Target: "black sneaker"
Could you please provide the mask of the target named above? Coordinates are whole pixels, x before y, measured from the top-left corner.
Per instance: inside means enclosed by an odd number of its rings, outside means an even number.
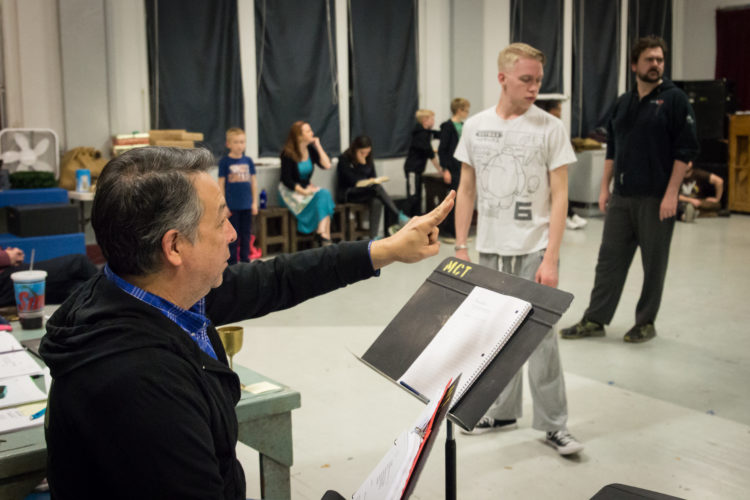
[[[569,455],[577,453],[583,450],[584,446],[579,442],[566,430],[560,430],[552,432],[547,432],[546,435],[545,443],[557,450],[560,455]]]
[[[623,341],[631,343],[640,343],[648,341],[656,336],[656,331],[654,325],[651,323],[643,325],[636,325],[629,330],[624,336]]]
[[[484,415],[472,430],[466,431],[468,430],[461,429],[461,433],[469,435],[476,435],[485,433],[490,431],[494,431],[515,429],[517,426],[517,419],[507,420],[498,420]]]
[[[586,337],[601,337],[605,335],[605,330],[603,325],[593,321],[587,320],[584,318],[573,326],[559,330],[562,339],[578,339]]]

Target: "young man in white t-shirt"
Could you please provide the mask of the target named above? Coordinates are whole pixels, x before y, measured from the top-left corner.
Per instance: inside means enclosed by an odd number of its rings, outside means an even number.
[[[463,163],[456,205],[456,258],[469,260],[467,239],[475,201],[478,195],[478,220],[476,244],[480,264],[554,287],[558,284],[559,251],[567,213],[567,165],[577,160],[561,120],[533,105],[542,83],[544,56],[542,52],[526,44],[514,43],[500,52],[498,59],[498,78],[502,91],[497,106],[484,110],[465,123],[454,157]],[[546,442],[564,456],[579,452],[584,447],[567,432],[567,405],[564,380],[556,336],[551,329],[529,359],[529,381],[534,404],[533,428],[546,432]],[[470,434],[514,427],[522,412],[522,370],[519,371]]]

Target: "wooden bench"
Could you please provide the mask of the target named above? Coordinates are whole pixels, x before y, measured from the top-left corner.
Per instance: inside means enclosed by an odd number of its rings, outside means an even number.
[[[290,233],[290,241],[291,251],[294,252],[304,248],[310,248],[314,246],[315,233],[307,234],[298,232],[296,228],[297,223],[296,219],[292,213],[287,211],[289,215]],[[332,241],[341,241],[346,239],[346,218],[347,214],[346,207],[340,204],[335,206],[334,213],[331,222],[331,237]]]
[[[275,252],[289,253],[290,231],[289,218],[292,214],[284,207],[267,207],[269,208],[259,209],[257,217],[257,228],[256,232],[257,246],[261,251],[263,257],[267,256],[270,248]]]
[[[368,217],[369,211],[369,205],[365,203],[345,203],[341,205],[346,209],[346,241],[353,241],[363,237],[368,239],[370,234],[370,229],[365,227],[365,220],[369,221]]]

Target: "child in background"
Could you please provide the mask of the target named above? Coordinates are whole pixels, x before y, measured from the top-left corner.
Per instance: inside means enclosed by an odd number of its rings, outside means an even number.
[[[450,188],[458,192],[462,164],[457,160],[453,156],[461,135],[463,123],[469,116],[470,108],[470,103],[467,99],[461,98],[454,98],[450,103],[451,117],[440,125],[440,143],[438,149],[438,154],[440,165],[450,173]],[[441,236],[447,237],[446,242],[454,243],[455,239],[455,227],[454,223],[455,211],[455,203],[454,207],[440,226]],[[451,239],[454,241],[447,241]]]
[[[432,147],[431,140],[439,138],[439,131],[431,130],[435,123],[435,116],[432,110],[420,109],[415,114],[417,122],[412,132],[411,141],[404,167],[406,179],[407,200],[409,204],[408,215],[413,216],[422,214],[422,176],[424,172],[427,160],[431,161],[436,169],[443,177],[445,183],[450,185],[450,171],[442,169],[436,157],[435,151]]]
[[[562,117],[562,101],[558,99],[539,99],[539,97],[535,103],[538,107],[559,119]],[[571,230],[582,229],[586,226],[588,221],[574,212],[570,201],[568,204],[568,212],[566,220],[566,227]]]
[[[239,247],[239,262],[250,262],[250,251],[252,216],[258,214],[258,203],[256,173],[253,161],[244,154],[246,146],[246,139],[244,131],[239,128],[230,128],[226,133],[226,145],[229,150],[228,154],[220,159],[219,164],[218,180],[228,208],[231,213],[230,222],[237,233],[237,239],[229,245],[230,256],[227,262],[231,265],[238,261],[238,245]]]

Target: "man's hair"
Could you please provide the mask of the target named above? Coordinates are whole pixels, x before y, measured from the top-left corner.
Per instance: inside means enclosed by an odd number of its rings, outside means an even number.
[[[418,109],[415,114],[416,120],[421,123],[422,123],[422,121],[430,117],[434,116],[434,112],[430,110],[426,109]]]
[[[241,134],[244,135],[245,133],[243,129],[238,127],[231,127],[233,128],[229,128],[226,132],[226,140],[229,141],[232,136]]]
[[[163,264],[161,257],[162,238],[170,229],[175,229],[191,242],[195,241],[199,222],[203,212],[203,207],[193,183],[194,177],[214,164],[214,157],[208,150],[164,147],[143,147],[130,150],[113,159],[106,165],[98,179],[93,203],[91,220],[98,244],[111,269],[118,275],[141,276],[157,272]]]
[[[633,45],[631,49],[631,64],[637,64],[640,56],[645,50],[653,48],[661,48],[664,56],[666,57],[668,50],[665,40],[655,35],[648,35],[637,40]]]
[[[470,107],[470,101],[464,98],[454,98],[451,102],[450,107],[451,113],[454,115],[459,111]]]
[[[505,48],[499,53],[497,61],[498,69],[499,72],[503,72],[509,70],[521,58],[529,58],[539,61],[543,66],[545,62],[545,57],[542,51],[524,43],[513,43]]]

